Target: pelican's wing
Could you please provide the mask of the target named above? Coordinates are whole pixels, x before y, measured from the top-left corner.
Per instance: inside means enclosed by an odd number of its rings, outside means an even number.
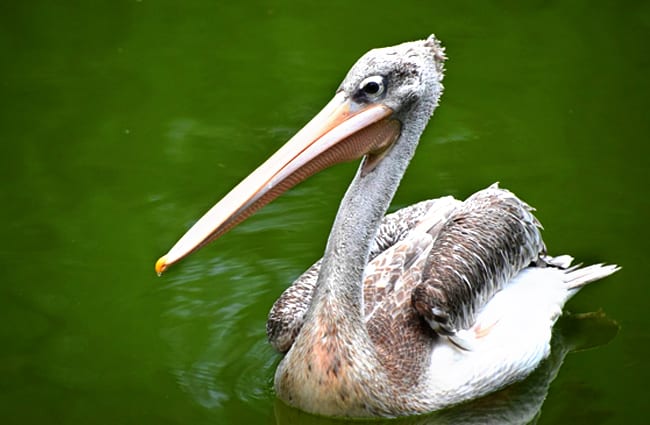
[[[269,342],[278,352],[285,353],[290,349],[304,322],[304,316],[311,302],[319,273],[322,259],[320,259],[314,264],[288,287],[275,302],[269,313],[266,325],[266,331]]]
[[[370,321],[374,312],[378,309],[389,309],[393,311],[404,307],[397,307],[395,303],[407,302],[410,310],[410,293],[421,280],[420,276],[431,249],[432,243],[451,215],[463,203],[450,196],[425,202],[428,207],[415,218],[411,215],[407,216],[407,209],[399,210],[382,228],[375,240],[375,244],[385,238],[389,241],[383,244],[379,249],[371,253],[371,258],[364,271],[363,299],[364,303],[364,315],[366,322]],[[396,219],[403,219],[408,217],[408,227]],[[401,232],[390,228],[393,226],[402,226]],[[400,293],[408,293],[408,297]]]
[[[419,382],[426,371],[431,350],[436,341],[433,331],[422,325],[422,316],[413,308],[412,299],[413,290],[421,282],[431,250],[439,232],[462,203],[450,197],[437,199],[419,219],[417,225],[411,227],[402,239],[398,241],[372,259],[366,267],[363,285],[364,317],[366,328],[381,361],[393,384],[400,390],[407,391]]]
[[[422,318],[412,306],[411,300],[413,289],[421,280],[425,265],[434,240],[432,235],[416,226],[405,238],[380,254],[368,264],[366,276],[364,280],[364,319],[366,328],[380,361],[396,391],[407,391],[417,385],[426,374],[431,350],[436,342],[433,331],[422,325]]]
[[[414,307],[438,333],[453,335],[459,330],[467,328],[473,324],[476,312],[499,290],[522,269],[537,261],[545,249],[540,232],[540,224],[532,214],[532,208],[508,191],[495,185],[474,194],[455,209],[445,224],[438,230],[422,275],[422,280],[414,290],[412,298]]]
[[[297,279],[283,293],[274,304],[269,314],[266,329],[270,343],[280,352],[288,351],[303,324],[305,314],[311,302],[320,269],[321,260],[319,260]],[[437,199],[425,201],[406,207],[386,216],[383,220],[373,244],[371,248],[370,259],[373,260],[400,241],[404,240],[412,229],[418,226],[435,227],[435,221],[439,225],[454,207],[461,203],[449,196]],[[366,272],[366,282],[376,282],[380,272],[378,264],[389,259],[385,259],[378,262],[371,262]],[[380,300],[380,295],[378,290],[375,295],[368,295],[366,290],[364,296],[370,296],[374,300]],[[370,305],[366,300],[366,305]]]

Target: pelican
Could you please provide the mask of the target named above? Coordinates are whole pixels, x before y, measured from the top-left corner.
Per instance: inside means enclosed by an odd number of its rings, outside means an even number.
[[[190,228],[154,268],[159,274],[195,250],[217,238],[300,181],[338,162],[361,159],[360,166],[340,205],[322,258],[301,276],[274,303],[266,325],[270,343],[284,355],[276,371],[274,385],[277,396],[289,405],[319,415],[357,417],[391,417],[426,413],[486,395],[528,376],[549,353],[552,328],[566,301],[583,286],[618,271],[616,265],[571,266],[571,256],[548,256],[533,209],[510,192],[493,184],[462,201],[449,197],[424,201],[385,216],[390,203],[442,93],[445,53],[433,34],[426,39],[369,51],[355,63],[326,107],[263,164],[242,181]]]

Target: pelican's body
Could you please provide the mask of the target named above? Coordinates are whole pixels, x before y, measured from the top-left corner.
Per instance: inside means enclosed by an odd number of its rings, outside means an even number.
[[[549,354],[552,326],[560,315],[564,304],[582,285],[612,273],[615,267],[597,265],[584,268],[570,268],[571,257],[545,257],[537,222],[530,212],[530,208],[511,193],[494,185],[475,194],[463,203],[450,197],[421,202],[385,216],[370,252],[370,260],[364,271],[362,305],[362,326],[355,330],[349,323],[352,308],[336,296],[315,303],[321,262],[317,263],[294,282],[276,302],[270,314],[267,329],[270,341],[278,351],[287,353],[276,371],[275,388],[281,399],[301,409],[326,415],[365,416],[394,416],[429,412],[487,394],[525,377]],[[441,317],[427,322],[425,312],[418,311],[418,302],[427,297],[417,291],[433,281],[440,283],[440,291],[453,292],[453,286],[463,285],[468,291],[461,298],[468,325],[446,331]],[[511,226],[485,227],[486,223],[505,212],[512,215]],[[502,253],[509,259],[499,263]],[[518,232],[521,240],[512,240]]]
[[[361,167],[342,201],[323,258],[288,288],[272,308],[266,328],[271,344],[285,355],[276,372],[275,386],[278,396],[290,405],[318,414],[342,416],[395,416],[428,412],[487,394],[528,375],[549,353],[551,330],[567,299],[587,283],[613,273],[617,267],[596,265],[583,268],[570,268],[571,257],[547,257],[538,224],[529,207],[510,192],[492,185],[462,202],[449,197],[423,202],[383,217],[442,93],[443,51],[433,35],[426,40],[371,51],[361,58],[348,74],[331,102],[301,131],[206,214],[155,266],[159,273],[194,250],[227,231],[294,184],[336,162],[364,157]]]

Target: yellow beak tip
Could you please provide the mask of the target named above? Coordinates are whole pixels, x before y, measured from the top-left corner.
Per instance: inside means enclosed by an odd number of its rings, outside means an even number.
[[[168,266],[166,256],[162,256],[156,261],[155,266],[155,270],[159,277],[160,276],[161,276]]]

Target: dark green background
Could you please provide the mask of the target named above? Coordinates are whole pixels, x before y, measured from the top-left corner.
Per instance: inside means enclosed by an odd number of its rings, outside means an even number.
[[[624,267],[619,274],[582,291],[567,307],[575,312],[602,310],[622,327],[609,345],[569,355],[550,389],[538,423],[640,424],[647,418],[650,346],[647,278],[649,151],[650,2],[534,1],[333,1],[321,2],[261,1],[119,1],[3,2],[0,6],[0,203],[0,419],[5,424],[58,423],[274,423],[272,376],[278,357],[265,342],[264,323],[271,304],[291,280],[321,255],[338,202],[357,165],[340,165],[299,186],[239,228],[158,279],[152,265],[207,208],[279,146],[327,102],[352,63],[368,49],[425,37],[433,31],[444,42],[449,57],[444,96],[394,202],[395,207],[447,194],[463,197],[498,180],[537,208],[551,253],[570,253],[585,262],[616,262]]]

